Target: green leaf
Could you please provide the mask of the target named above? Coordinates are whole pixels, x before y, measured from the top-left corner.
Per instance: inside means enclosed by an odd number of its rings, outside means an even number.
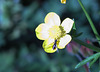
[[[81,33],[74,35],[74,37],[78,37],[82,35],[83,33],[82,31]]]
[[[100,48],[90,44],[88,44],[78,39],[73,38],[73,42],[74,40],[75,42],[88,48],[94,50],[92,51],[100,52]]]
[[[98,55],[96,55],[93,61],[89,64],[89,68],[90,68],[92,64],[93,66],[94,62],[98,61],[97,60],[100,56]]]
[[[83,33],[82,32],[78,34],[76,33],[76,29],[75,20],[73,18],[74,23],[72,29],[73,29],[72,32],[72,36],[74,37],[78,37],[82,35]]]
[[[76,65],[75,69],[76,69],[85,64],[93,59],[97,56],[100,55],[100,53],[97,53],[87,58]]]
[[[74,24],[73,25],[73,29],[76,30],[75,21],[73,18]]]

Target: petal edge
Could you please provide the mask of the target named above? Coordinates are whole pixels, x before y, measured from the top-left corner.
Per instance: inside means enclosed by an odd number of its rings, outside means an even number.
[[[59,26],[61,21],[60,22],[60,17],[55,13],[53,12],[51,12],[47,14],[44,20],[45,23],[51,25],[55,25]]]
[[[49,53],[53,53],[58,49],[54,49],[53,51],[54,39],[50,39],[52,38],[49,39],[44,41],[42,46],[43,46],[45,52]]]
[[[67,33],[69,33],[71,31],[74,21],[72,19],[68,18],[67,18],[65,19],[64,19],[61,25],[64,29],[66,32]]]
[[[48,32],[48,28],[46,24],[43,23],[39,25],[35,30],[37,38],[41,40],[45,40],[48,39],[49,35]]]
[[[59,43],[57,45],[58,48],[61,49],[65,48],[65,47],[71,40],[72,39],[70,35],[66,34],[68,35],[63,36],[65,37],[60,38]]]

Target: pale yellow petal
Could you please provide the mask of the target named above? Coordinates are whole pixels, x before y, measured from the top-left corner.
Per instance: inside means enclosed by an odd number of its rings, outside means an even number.
[[[35,30],[37,38],[41,40],[45,40],[49,38],[49,36],[48,29],[49,29],[47,25],[42,23],[42,24],[39,25]]]
[[[66,34],[68,35],[63,36],[65,37],[60,38],[60,39],[57,45],[58,48],[61,49],[65,48],[65,47],[71,40],[72,39],[70,35]]]
[[[56,13],[52,12],[51,12],[47,14],[44,20],[45,23],[51,25],[55,25],[59,26],[60,24],[60,18]]]
[[[61,3],[66,4],[66,0],[61,0]]]
[[[43,48],[47,48],[53,46],[55,40],[51,38],[48,39],[43,42]]]
[[[49,53],[53,53],[58,49],[53,49],[54,41],[54,39],[49,38],[49,39],[44,41],[42,46],[43,46],[45,52]]]
[[[74,21],[72,19],[68,18],[66,18],[62,23],[61,25],[64,29],[66,32],[67,33],[69,33],[71,31]]]
[[[57,51],[57,47],[56,49],[51,48],[53,47],[47,47],[49,48],[45,48],[44,51],[48,53],[53,53]]]

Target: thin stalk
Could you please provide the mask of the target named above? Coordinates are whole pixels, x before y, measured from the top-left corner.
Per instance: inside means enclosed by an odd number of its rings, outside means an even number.
[[[85,9],[81,1],[82,0],[78,0],[79,3],[86,16],[88,20],[93,31],[98,41],[98,42],[100,46],[100,37],[92,21],[89,15]],[[99,60],[99,72],[100,72],[100,58]]]
[[[88,66],[88,64],[85,64],[84,67],[87,72],[91,72]],[[82,60],[81,55],[80,57],[77,53],[75,56],[79,59],[80,63]]]
[[[100,37],[92,21],[89,15],[83,5],[81,1],[82,0],[78,0],[79,3],[86,16],[88,20],[93,31],[100,45]]]
[[[100,72],[100,57],[99,59],[99,72]]]
[[[73,41],[77,42],[77,43],[86,47],[93,50],[93,51],[100,52],[100,48],[86,43],[78,39],[74,39],[73,37]]]

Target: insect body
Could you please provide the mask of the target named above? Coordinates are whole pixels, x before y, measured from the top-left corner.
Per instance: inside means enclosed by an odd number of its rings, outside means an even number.
[[[56,39],[53,46],[53,50],[57,48],[56,42],[58,41]]]
[[[58,41],[56,39],[53,46],[53,50],[56,49],[57,49],[57,52],[59,52],[57,46],[56,42]]]

